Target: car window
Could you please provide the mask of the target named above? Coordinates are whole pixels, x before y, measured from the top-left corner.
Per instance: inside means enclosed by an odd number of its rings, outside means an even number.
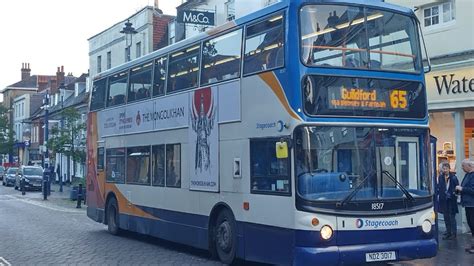
[[[42,175],[43,173],[42,169],[38,168],[24,168],[23,171],[24,175]]]
[[[16,174],[16,173],[18,169],[16,168],[9,168],[7,172],[9,174]]]

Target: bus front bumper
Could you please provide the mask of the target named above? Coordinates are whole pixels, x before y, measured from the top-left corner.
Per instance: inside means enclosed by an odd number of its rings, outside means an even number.
[[[437,241],[434,239],[427,239],[423,240],[382,243],[361,245],[339,246],[333,246],[317,248],[311,247],[295,247],[294,265],[314,265],[316,262],[319,265],[358,265],[366,263],[366,253],[391,251],[395,251],[396,259],[391,261],[409,260],[434,257],[437,253]]]

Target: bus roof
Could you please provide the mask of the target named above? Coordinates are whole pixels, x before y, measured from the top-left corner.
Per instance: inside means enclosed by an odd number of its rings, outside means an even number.
[[[212,36],[217,35],[228,30],[253,21],[283,9],[290,5],[311,4],[340,4],[361,5],[374,8],[391,10],[411,16],[416,17],[414,13],[411,9],[404,7],[387,3],[382,0],[281,0],[281,1],[244,16],[233,21],[231,21],[186,39],[180,41],[150,53],[141,57],[119,65],[98,74],[94,78],[94,80],[103,78],[117,72],[125,70],[133,66],[142,64],[148,62],[153,59],[177,50],[184,48],[189,45],[206,39]]]

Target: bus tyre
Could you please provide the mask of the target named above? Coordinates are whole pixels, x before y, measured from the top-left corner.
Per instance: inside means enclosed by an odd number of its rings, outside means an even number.
[[[107,220],[108,230],[111,234],[115,235],[119,235],[120,229],[118,225],[119,217],[118,207],[117,202],[115,198],[111,198],[108,203],[107,206]]]
[[[219,213],[216,222],[216,226],[214,232],[215,247],[218,256],[221,261],[226,264],[230,264],[235,260],[237,234],[236,236],[236,223],[234,218],[232,214],[229,210],[225,209]]]

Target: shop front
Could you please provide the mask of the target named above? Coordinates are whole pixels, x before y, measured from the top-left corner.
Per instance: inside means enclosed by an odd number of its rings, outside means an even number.
[[[437,66],[431,72],[426,75],[427,92],[431,134],[437,138],[437,165],[445,161],[450,163],[452,171],[455,172],[461,182],[464,176],[461,166],[462,160],[466,158],[474,159],[474,62],[470,59],[469,61],[453,63]],[[465,224],[462,230],[466,230],[467,226]],[[464,213],[461,221],[465,221]]]

